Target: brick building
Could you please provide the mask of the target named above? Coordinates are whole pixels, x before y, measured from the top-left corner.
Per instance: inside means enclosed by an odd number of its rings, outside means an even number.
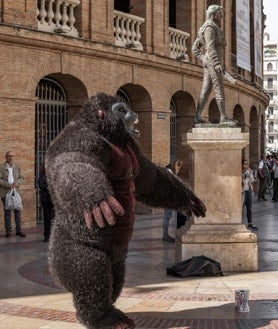
[[[278,91],[277,77],[278,75],[278,40],[271,39],[269,34],[265,32],[264,39],[264,87],[270,98],[269,106],[266,110],[265,126],[266,130],[266,141],[265,139],[266,151],[269,153],[278,153],[278,97],[277,99]]]
[[[250,132],[250,145],[242,152],[252,163],[256,163],[263,146],[264,134],[264,112],[269,100],[264,92],[262,77],[257,76],[254,69],[255,53],[251,48],[250,55],[251,70],[247,70],[237,65],[237,55],[235,26],[236,22],[236,1],[176,0],[123,0],[25,0],[19,1],[1,0],[0,5],[0,80],[1,84],[0,93],[0,151],[3,161],[5,152],[11,149],[15,154],[15,160],[22,168],[25,178],[22,193],[24,205],[23,227],[34,227],[40,215],[37,198],[36,179],[39,162],[43,160],[45,152],[49,144],[69,120],[75,115],[86,98],[100,91],[112,94],[117,94],[139,114],[140,144],[144,152],[156,163],[164,165],[172,158],[178,156],[186,163],[184,175],[188,175],[190,150],[183,142],[186,134],[193,126],[192,121],[201,87],[203,72],[200,62],[193,58],[190,50],[198,29],[205,20],[205,10],[209,4],[221,4],[225,10],[222,24],[227,40],[225,67],[237,80],[235,86],[225,82],[227,114],[237,119],[244,132]],[[213,93],[203,114],[211,120],[217,120],[219,115]],[[256,33],[253,27],[254,17],[254,1],[249,1],[250,45],[253,43]],[[264,24],[261,18],[261,32]],[[0,230],[4,227],[1,219]]]

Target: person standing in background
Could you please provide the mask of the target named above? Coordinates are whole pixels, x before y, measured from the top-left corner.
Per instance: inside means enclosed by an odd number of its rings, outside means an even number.
[[[278,200],[278,155],[276,155],[276,156],[272,158],[274,159],[273,164],[272,170],[273,176],[273,195],[272,200],[273,202],[277,202]]]
[[[167,207],[164,211],[163,222],[163,241],[168,242],[175,242],[175,239],[169,235],[168,230],[169,232],[169,222],[171,218],[173,213],[172,209],[169,209]],[[166,168],[168,171],[175,175],[178,175],[181,169],[183,164],[181,160],[177,159],[167,165]]]
[[[246,207],[247,214],[248,228],[252,230],[258,230],[258,228],[252,224],[252,201],[253,187],[252,183],[254,182],[254,177],[251,169],[249,168],[248,163],[246,159],[242,159],[242,183],[243,203],[243,208]]]
[[[44,226],[44,242],[48,242],[50,237],[51,227],[51,223],[53,216],[53,205],[51,197],[48,188],[44,162],[40,166],[40,170],[39,175],[38,182],[40,197],[40,202],[43,210]]]
[[[266,192],[267,188],[267,181],[269,177],[269,170],[267,162],[266,154],[263,154],[262,153],[261,158],[258,164],[258,172],[259,184],[258,201],[265,200],[263,201],[267,201],[267,199],[265,197]]]
[[[24,179],[23,175],[22,175],[20,167],[14,163],[14,153],[11,151],[7,151],[5,155],[6,160],[0,167],[0,194],[1,200],[3,204],[4,212],[5,229],[6,231],[5,238],[10,238],[12,230],[11,223],[11,214],[12,210],[5,209],[6,194],[12,189],[15,188],[19,194],[19,188]],[[21,210],[14,210],[14,214],[16,227],[16,235],[22,237],[26,237],[26,234],[22,231],[21,226]]]

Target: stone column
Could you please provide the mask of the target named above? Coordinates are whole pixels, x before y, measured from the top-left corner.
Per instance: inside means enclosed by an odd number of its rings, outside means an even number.
[[[218,124],[205,127],[194,128],[188,133],[186,142],[193,150],[192,166],[193,188],[195,193],[205,202],[207,209],[207,214],[205,218],[195,218],[176,231],[176,263],[194,256],[204,255],[220,262],[223,271],[237,272],[242,271],[258,271],[258,259],[257,236],[246,228],[242,223],[241,165],[241,151],[249,142],[248,133],[241,133],[241,128],[222,127]]]

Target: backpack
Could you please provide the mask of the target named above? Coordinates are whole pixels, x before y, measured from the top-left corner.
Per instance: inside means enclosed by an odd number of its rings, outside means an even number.
[[[262,173],[264,177],[269,177],[269,169],[267,164],[265,163],[263,164]]]
[[[185,278],[183,277],[200,276],[215,276],[219,275],[223,276],[224,275],[221,268],[221,264],[218,262],[203,255],[199,256],[196,256],[167,268],[167,275],[172,275],[176,277],[180,277]]]

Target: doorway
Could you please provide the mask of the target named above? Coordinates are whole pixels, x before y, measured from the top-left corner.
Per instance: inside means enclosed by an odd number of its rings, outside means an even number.
[[[37,183],[40,164],[44,162],[47,149],[51,143],[65,126],[67,122],[67,100],[64,88],[56,81],[50,78],[43,78],[39,83],[36,90],[36,94],[35,123],[35,173],[34,177],[35,177],[37,220],[38,223],[43,222],[43,216],[39,198],[39,189]]]

